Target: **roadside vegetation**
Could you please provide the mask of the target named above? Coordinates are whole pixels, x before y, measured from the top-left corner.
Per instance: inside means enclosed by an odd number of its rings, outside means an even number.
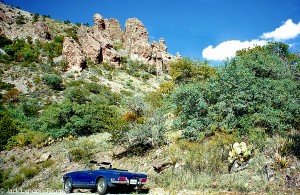
[[[63,37],[68,35],[76,38],[76,26],[65,29],[65,35],[54,37],[53,41],[43,43],[38,41],[33,42],[30,37],[24,40],[10,40],[0,36],[0,46],[3,50],[0,55],[0,102],[0,150],[5,151],[21,148],[48,149],[56,150],[57,155],[66,151],[73,162],[84,165],[94,158],[121,145],[125,149],[122,153],[114,154],[116,163],[122,168],[146,172],[149,176],[149,189],[160,187],[171,193],[183,190],[214,192],[225,191],[243,193],[299,193],[300,175],[299,159],[300,155],[300,92],[299,88],[300,70],[299,54],[290,52],[287,45],[273,41],[267,45],[239,51],[235,57],[226,61],[218,67],[212,66],[207,62],[182,58],[172,63],[162,76],[157,76],[154,69],[140,62],[131,60],[124,55],[121,68],[114,68],[107,63],[95,64],[88,62],[88,67],[80,73],[66,73],[65,61],[52,60],[61,55]],[[50,159],[42,163],[33,162],[29,158],[22,158],[12,155],[1,160],[0,188],[8,189],[25,185],[29,188],[39,187],[40,181],[36,179],[41,172],[51,169],[49,186],[56,190],[59,185],[54,178],[61,178],[61,164]],[[10,81],[25,79],[23,87],[27,89],[26,94],[18,90],[16,85]],[[153,171],[153,167],[161,163],[168,163],[168,167],[159,173]],[[9,162],[17,169],[1,166]],[[105,140],[99,139],[105,134]]]

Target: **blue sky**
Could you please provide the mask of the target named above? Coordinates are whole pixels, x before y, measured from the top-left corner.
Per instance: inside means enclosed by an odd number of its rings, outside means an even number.
[[[125,19],[135,17],[143,22],[149,33],[149,39],[158,41],[160,37],[164,37],[169,52],[174,55],[178,52],[184,57],[189,57],[193,59],[222,60],[228,57],[232,57],[237,49],[250,47],[254,45],[263,45],[270,41],[280,41],[291,45],[290,49],[293,51],[300,51],[300,0],[4,0],[5,4],[13,5],[30,12],[45,15],[50,15],[52,19],[63,20],[68,20],[74,23],[76,22],[93,24],[93,15],[98,12],[106,18],[114,18],[118,19],[124,29]]]

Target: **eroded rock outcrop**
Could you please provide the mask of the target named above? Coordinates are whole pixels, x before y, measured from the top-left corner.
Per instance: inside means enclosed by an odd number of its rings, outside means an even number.
[[[126,21],[125,25],[124,44],[125,49],[130,52],[130,57],[134,59],[139,59],[146,63],[148,62],[151,56],[151,47],[148,40],[149,39],[147,30],[146,29],[141,21],[140,21],[136,18],[131,18]]]
[[[30,37],[34,40],[39,40],[46,41],[53,40],[54,35],[53,34],[48,25],[43,21],[40,18],[35,21],[33,19],[33,15],[28,12],[18,9],[13,8],[2,3],[0,3],[0,35],[11,39],[27,39],[25,38]]]
[[[109,28],[106,26],[110,26],[107,20],[103,19],[101,15],[97,14],[93,17],[95,22],[94,28],[87,28],[83,26],[80,27],[78,31],[78,39],[84,53],[91,61],[97,64],[101,63],[102,62],[109,62],[113,64],[114,65],[119,65],[121,57],[119,53],[113,48],[113,43],[111,38],[110,40]]]
[[[109,19],[108,27],[107,31],[108,30],[110,37],[111,41],[112,39],[113,44],[118,43],[122,43],[123,41],[123,36],[124,32],[122,31],[121,26],[118,20],[111,18],[113,19]]]
[[[94,14],[94,27],[89,28],[81,26],[78,31],[78,40],[82,48],[84,55],[96,64],[103,62],[108,62],[115,66],[121,66],[121,57],[125,55],[130,57],[133,60],[138,60],[155,68],[158,74],[162,73],[164,69],[168,69],[168,65],[173,60],[173,56],[167,52],[167,48],[164,39],[161,38],[158,42],[149,43],[149,35],[143,23],[136,18],[131,18],[126,21],[124,31],[122,31],[120,23],[115,19],[108,20],[99,14]],[[113,47],[118,44],[124,47],[122,53]]]
[[[86,59],[79,44],[73,39],[68,37],[65,37],[63,43],[63,47],[62,54],[63,58],[67,61],[69,70],[78,71],[78,72],[82,70],[86,65]]]
[[[149,44],[149,36],[146,28],[142,22],[136,18],[131,18],[126,21],[124,30],[123,31],[118,20],[113,18],[108,20],[99,14],[94,14],[94,27],[89,27],[82,25],[79,28],[71,24],[61,24],[53,22],[49,19],[42,16],[35,15],[22,10],[13,8],[0,2],[0,35],[12,39],[26,39],[31,36],[32,41],[39,40],[45,42],[53,40],[55,36],[65,36],[70,33],[65,31],[69,29],[75,29],[75,34],[70,35],[75,38],[65,37],[63,44],[62,56],[67,62],[69,69],[79,71],[85,67],[87,59],[97,64],[104,62],[116,67],[121,66],[121,61],[122,57],[128,57],[132,60],[137,60],[147,65],[158,74],[169,68],[170,62],[176,58],[168,53],[164,39],[160,39],[158,42],[154,41]]]

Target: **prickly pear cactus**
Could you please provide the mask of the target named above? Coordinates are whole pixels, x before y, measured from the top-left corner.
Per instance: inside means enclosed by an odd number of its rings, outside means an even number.
[[[247,146],[245,142],[241,142],[241,143],[236,142],[232,145],[231,149],[232,148],[230,152],[229,153],[228,161],[231,163],[238,159],[240,165],[241,164],[247,161],[251,158],[252,154],[252,150],[253,150],[252,146]]]

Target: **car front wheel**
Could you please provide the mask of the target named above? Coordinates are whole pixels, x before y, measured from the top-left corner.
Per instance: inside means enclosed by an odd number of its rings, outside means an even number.
[[[67,193],[72,193],[73,192],[73,188],[72,183],[70,178],[69,178],[65,180],[64,185],[64,191]]]
[[[107,183],[105,179],[104,178],[100,178],[97,183],[97,191],[99,195],[104,195],[107,190]]]

